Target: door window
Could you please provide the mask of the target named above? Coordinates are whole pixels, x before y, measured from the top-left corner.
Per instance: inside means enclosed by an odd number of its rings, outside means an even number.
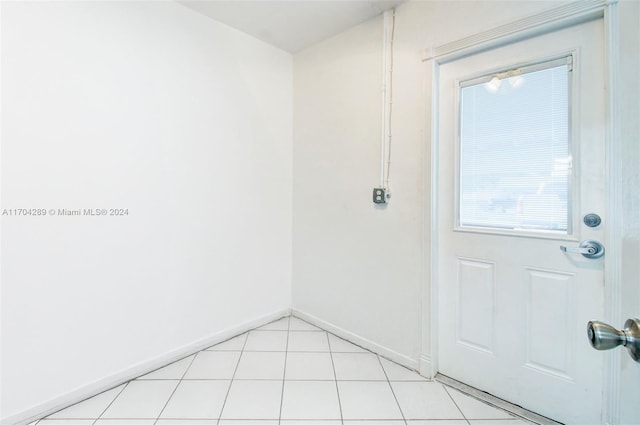
[[[572,163],[570,136],[570,97],[572,61],[571,56],[504,71],[460,82],[459,89],[459,152],[458,225],[462,228],[476,228],[530,230],[566,234],[571,232],[570,212]]]

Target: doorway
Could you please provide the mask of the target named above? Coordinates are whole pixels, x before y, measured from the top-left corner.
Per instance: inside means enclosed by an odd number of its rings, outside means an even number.
[[[587,320],[604,314],[604,258],[589,258],[576,251],[582,241],[596,241],[606,247],[605,139],[604,44],[603,19],[595,19],[531,36],[491,49],[485,49],[438,64],[437,107],[437,174],[434,189],[437,193],[437,260],[435,266],[437,317],[437,371],[540,414],[565,423],[586,424],[601,423],[604,358],[590,348],[583,335]],[[601,220],[599,224],[583,219],[589,214],[596,214]],[[540,120],[542,127],[532,125]]]

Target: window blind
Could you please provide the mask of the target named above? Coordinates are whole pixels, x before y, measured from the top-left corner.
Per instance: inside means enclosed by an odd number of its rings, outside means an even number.
[[[571,63],[564,59],[487,76],[460,84],[459,174],[459,226],[482,227],[506,229],[530,229],[566,233],[570,227],[569,216],[571,160],[569,139],[570,133],[570,77]]]

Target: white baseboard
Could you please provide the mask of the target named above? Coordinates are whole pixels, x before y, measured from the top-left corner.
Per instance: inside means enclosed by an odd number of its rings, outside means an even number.
[[[415,371],[418,371],[419,362],[417,360],[374,342],[317,317],[292,307],[291,314],[319,327],[366,349]]]
[[[258,317],[199,339],[193,342],[132,366],[117,373],[103,378],[68,393],[32,407],[26,410],[0,420],[1,425],[20,425],[27,424],[56,412],[64,408],[89,398],[176,361],[189,356],[208,347],[219,343],[250,330],[290,314],[291,309],[281,309],[266,315]]]

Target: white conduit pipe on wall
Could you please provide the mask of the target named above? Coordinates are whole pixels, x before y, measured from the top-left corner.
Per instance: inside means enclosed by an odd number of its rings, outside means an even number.
[[[383,47],[382,70],[382,89],[381,120],[381,142],[380,187],[388,189],[389,183],[389,179],[391,147],[391,122],[392,100],[392,82],[393,60],[393,42],[395,26],[395,9],[391,9],[383,13]]]

